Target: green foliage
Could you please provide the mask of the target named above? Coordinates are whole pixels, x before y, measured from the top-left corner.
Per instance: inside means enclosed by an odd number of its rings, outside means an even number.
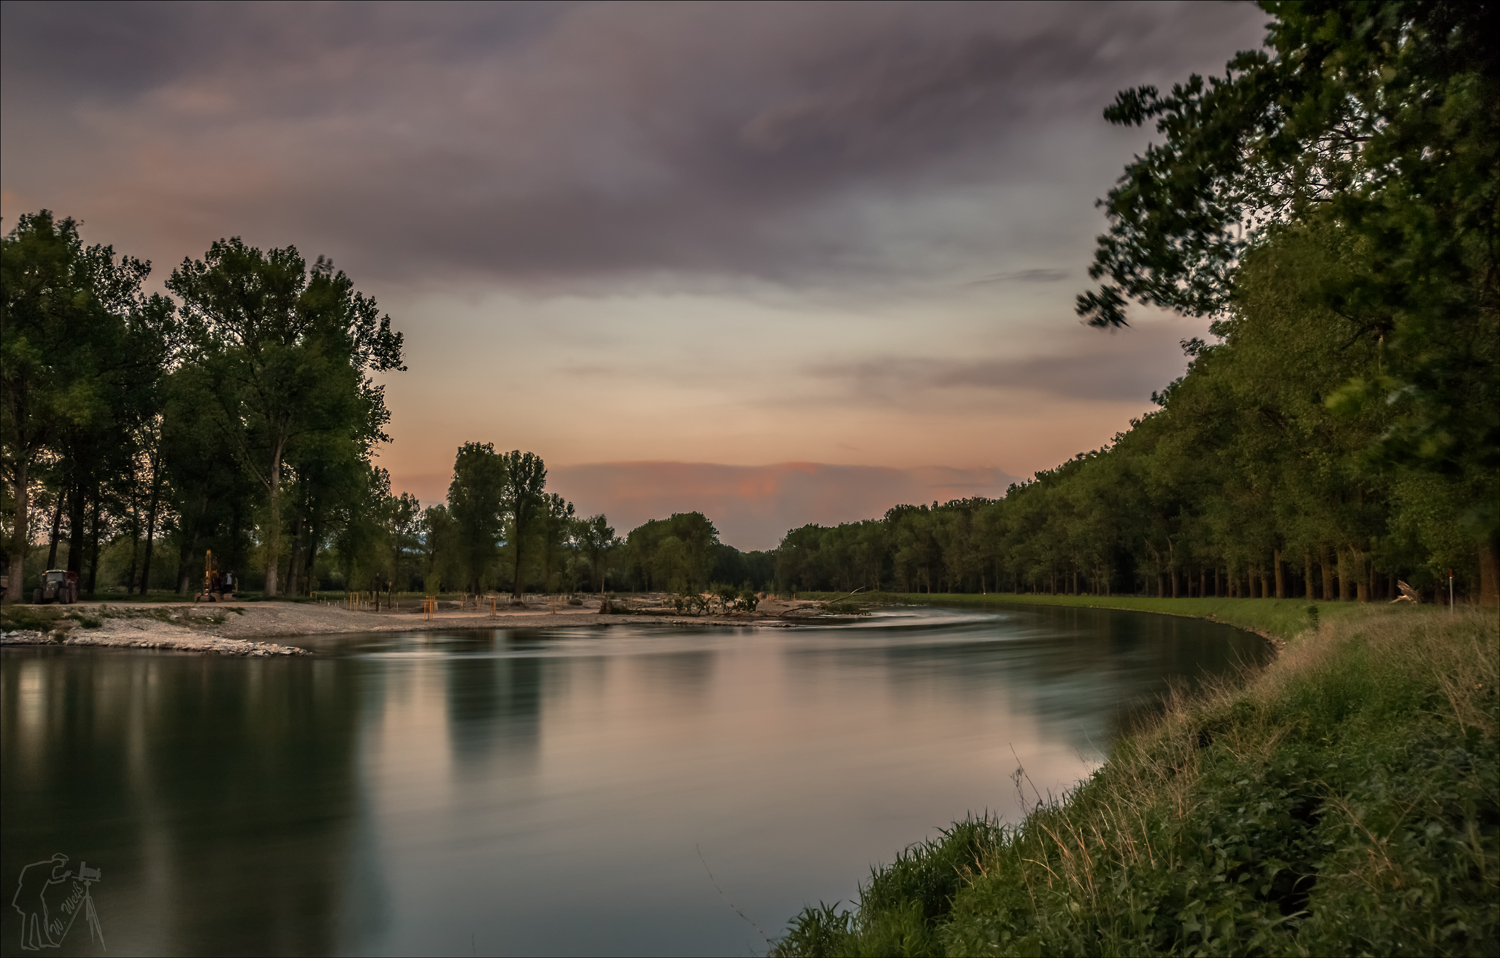
[[[535,535],[538,519],[546,514],[548,503],[544,493],[546,468],[541,458],[531,453],[514,450],[502,457],[507,475],[503,501],[505,511],[509,518],[508,540],[513,559],[512,594],[518,597],[523,589],[522,566],[523,554],[530,538]]]
[[[1307,490],[1329,489],[1341,470],[1365,488],[1408,484],[1398,501],[1424,514],[1397,518],[1405,538],[1433,556],[1461,539],[1463,552],[1479,553],[1486,602],[1500,602],[1500,503],[1494,495],[1500,452],[1500,78],[1494,44],[1500,21],[1492,4],[1392,2],[1319,4],[1264,3],[1273,16],[1264,50],[1241,53],[1220,78],[1191,77],[1164,95],[1151,86],[1123,92],[1104,115],[1118,125],[1153,123],[1164,139],[1130,164],[1103,204],[1111,220],[1090,272],[1107,285],[1079,297],[1079,312],[1097,326],[1123,326],[1127,299],[1220,318],[1215,333],[1248,341],[1237,350],[1245,374],[1255,332],[1285,331],[1334,361],[1309,378],[1293,341],[1274,339],[1266,353],[1293,376],[1303,400],[1351,421],[1347,430],[1318,429],[1318,414],[1304,408],[1294,423],[1264,422],[1268,436],[1298,433],[1306,445],[1322,447],[1331,463],[1308,462]],[[1284,401],[1241,388],[1250,405],[1288,411]],[[1252,480],[1245,499],[1267,503]],[[1366,509],[1352,524],[1380,525]],[[1366,546],[1349,544],[1356,567]]]
[[[261,482],[267,497],[263,541],[267,595],[278,595],[283,531],[284,466],[301,452],[319,459],[356,463],[367,459],[372,444],[389,439],[382,430],[389,419],[381,388],[368,374],[402,369],[402,335],[392,331],[389,317],[380,315],[374,300],[354,291],[351,279],[320,257],[310,269],[294,246],[262,252],[235,238],[214,242],[202,260],[184,260],[166,284],[182,300],[182,315],[192,336],[191,362],[202,370],[202,406],[231,446],[240,467]]]
[[[651,520],[631,531],[626,538],[623,560],[628,578],[636,587],[647,591],[700,592],[709,586],[719,543],[717,530],[702,513],[676,513],[664,520]]]
[[[573,534],[574,540],[578,545],[580,556],[587,571],[592,591],[596,593],[603,592],[611,561],[622,545],[613,528],[609,526],[605,516],[601,514],[577,521]]]
[[[456,455],[448,495],[447,514],[453,518],[457,559],[463,569],[466,587],[472,592],[480,592],[482,579],[488,577],[504,533],[507,482],[509,478],[505,457],[495,452],[493,444],[470,442],[460,447]]]
[[[1500,932],[1500,801],[1500,636],[1490,615],[1428,612],[1355,616],[1311,634],[1247,684],[1173,704],[1159,725],[1119,741],[1108,763],[1062,802],[1041,801],[1019,826],[969,819],[876,871],[853,911],[809,907],[792,922],[773,954],[1488,954]],[[1024,769],[1016,770],[1017,791],[1030,790]]]

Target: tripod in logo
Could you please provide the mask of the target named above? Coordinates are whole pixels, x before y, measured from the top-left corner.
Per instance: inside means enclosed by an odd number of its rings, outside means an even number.
[[[91,894],[91,886],[102,879],[102,869],[90,867],[81,861],[76,872],[68,867],[69,857],[58,852],[49,859],[25,866],[21,872],[11,904],[22,916],[22,949],[31,951],[59,947],[81,914],[88,924],[91,940],[104,946],[102,927]]]

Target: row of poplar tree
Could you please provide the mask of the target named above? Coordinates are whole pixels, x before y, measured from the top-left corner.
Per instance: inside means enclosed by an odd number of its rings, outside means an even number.
[[[1189,372],[1156,397],[1159,407],[1103,449],[1082,455],[1011,490],[1003,501],[894,508],[882,521],[792,531],[778,550],[779,579],[805,588],[1068,591],[1342,598],[1388,598],[1401,581],[1446,595],[1450,571],[1459,590],[1487,605],[1500,603],[1500,45],[1500,12],[1493,3],[1266,3],[1271,20],[1264,48],[1237,55],[1220,78],[1191,77],[1165,93],[1147,86],[1121,93],[1104,117],[1126,127],[1153,123],[1161,139],[1132,161],[1101,205],[1109,217],[1089,274],[1102,285],[1079,297],[1078,312],[1091,326],[1124,327],[1130,300],[1212,319],[1213,344],[1188,340]]]

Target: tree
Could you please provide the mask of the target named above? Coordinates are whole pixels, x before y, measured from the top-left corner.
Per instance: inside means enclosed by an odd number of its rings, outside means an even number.
[[[575,522],[574,537],[588,565],[592,590],[596,593],[603,593],[610,555],[618,548],[620,541],[615,534],[615,530],[607,524],[606,516],[600,514]]]
[[[500,457],[504,463],[507,477],[504,497],[505,511],[510,519],[510,542],[513,554],[512,595],[518,599],[523,589],[523,551],[529,537],[535,534],[538,516],[545,507],[544,492],[546,477],[546,468],[542,459],[533,453],[514,450]]]
[[[194,360],[209,369],[217,388],[212,393],[217,426],[228,437],[242,466],[257,478],[267,492],[267,519],[262,535],[266,561],[266,595],[276,596],[282,547],[283,465],[294,444],[330,434],[352,435],[363,447],[389,439],[382,430],[389,417],[383,401],[383,389],[368,374],[402,370],[402,334],[392,331],[389,316],[380,316],[375,301],[355,291],[349,278],[321,256],[310,270],[294,246],[262,252],[234,238],[215,242],[202,260],[185,259],[168,280],[167,288],[178,295],[194,336]]]
[[[128,472],[138,431],[131,427],[153,414],[154,389],[173,353],[174,310],[164,297],[142,295],[141,286],[151,265],[127,256],[117,259],[111,246],[83,246],[76,221],[44,211],[24,215],[0,245],[0,445],[12,494],[13,516],[7,554],[19,583],[31,537],[30,498],[35,466],[48,454],[66,469],[73,540],[69,568],[80,569],[84,506],[92,501],[97,559],[101,486],[106,477]]]
[[[574,506],[557,493],[544,494],[538,522],[542,555],[542,583],[545,592],[553,591],[558,575],[565,569],[576,523]]]
[[[456,543],[464,570],[467,589],[476,594],[482,591],[482,580],[493,563],[503,534],[509,477],[506,457],[495,452],[492,444],[469,442],[460,447],[455,459],[453,477],[448,492],[448,511],[455,525]]]
[[[1317,289],[1318,307],[1352,325],[1355,337],[1378,347],[1380,361],[1353,374],[1326,402],[1354,416],[1363,408],[1388,406],[1388,425],[1361,451],[1367,467],[1377,458],[1409,474],[1417,485],[1446,481],[1453,496],[1473,502],[1461,520],[1478,552],[1483,602],[1500,604],[1500,506],[1492,492],[1500,469],[1500,164],[1500,8],[1492,3],[1263,4],[1274,15],[1265,50],[1240,53],[1220,80],[1193,76],[1164,96],[1151,86],[1123,92],[1105,114],[1112,123],[1136,126],[1152,120],[1165,139],[1132,162],[1103,204],[1111,220],[1089,272],[1108,283],[1079,297],[1079,313],[1098,326],[1124,326],[1126,298],[1221,319],[1228,313],[1244,257],[1287,225],[1337,233],[1352,267]]]

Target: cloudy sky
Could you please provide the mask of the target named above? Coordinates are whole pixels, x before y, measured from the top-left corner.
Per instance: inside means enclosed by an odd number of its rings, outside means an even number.
[[[1111,335],[1081,327],[1071,311],[1103,221],[1095,205],[1148,135],[1105,125],[1100,112],[1119,88],[1220,72],[1233,52],[1259,45],[1266,16],[1248,4],[322,4],[114,4],[4,3],[0,32],[0,217],[46,208],[84,221],[84,237],[154,261],[158,279],[221,236],[330,256],[406,332],[408,371],[388,378],[393,444],[380,453],[397,486],[441,500],[457,445],[470,439],[538,452],[552,467],[552,486],[587,512],[606,511],[620,530],[674,510],[703,508],[741,549],[771,547],[790,525],[866,518],[897,502],[1002,493],[1006,483],[1108,441],[1185,365],[1177,343],[1206,324],[1138,309],[1131,329]]]

